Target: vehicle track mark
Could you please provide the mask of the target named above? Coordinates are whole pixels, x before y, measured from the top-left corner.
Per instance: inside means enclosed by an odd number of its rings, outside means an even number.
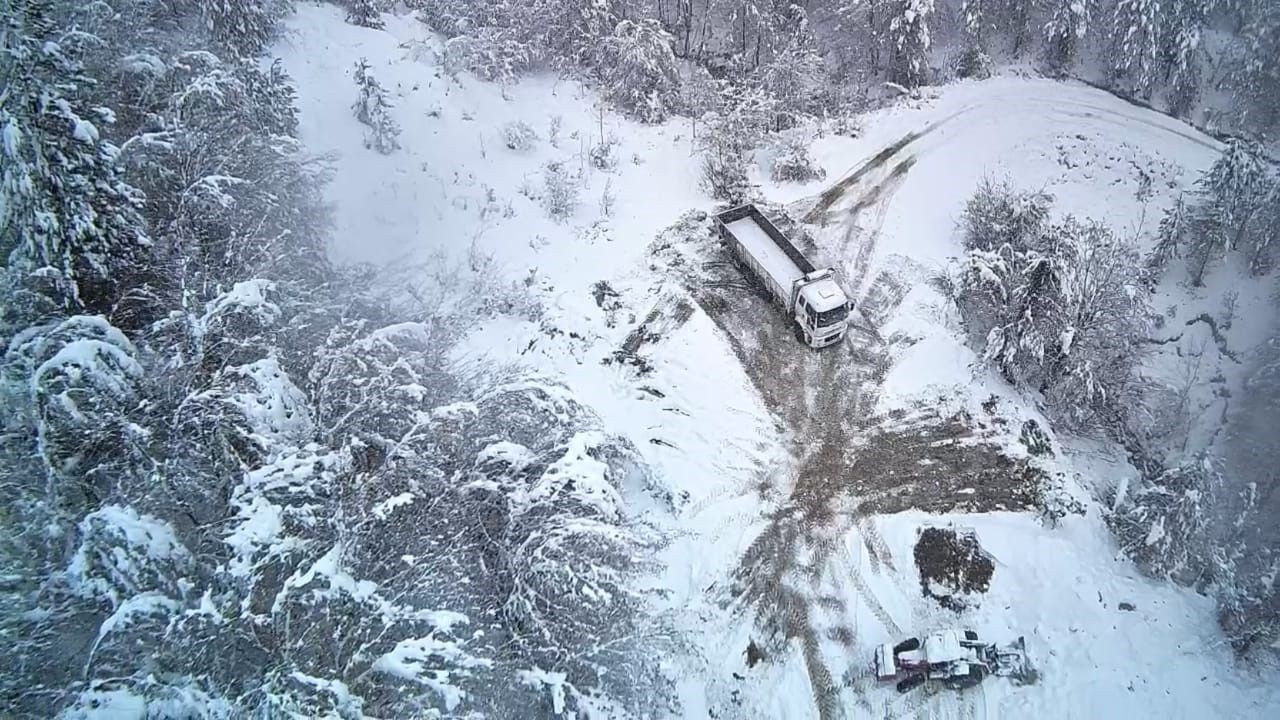
[[[870,173],[883,166],[893,157],[916,141],[930,134],[938,128],[963,113],[968,112],[968,107],[930,124],[923,129],[910,132],[895,142],[885,147],[856,167],[839,180],[822,192],[814,206],[803,216],[802,221],[806,223],[815,224],[824,218],[828,212],[847,192],[851,188]]]
[[[869,554],[867,558],[873,562],[873,568],[877,568],[880,563],[892,570],[896,570],[890,549],[880,533],[872,518],[864,516],[858,519],[857,526],[866,548]]]
[[[901,628],[880,602],[868,586],[859,569],[847,564],[846,566],[849,572],[849,580],[857,591],[859,597],[876,618],[889,633],[893,637],[900,637],[904,635]]]
[[[1122,125],[1137,123],[1145,125],[1179,137],[1211,150],[1222,151],[1222,144],[1216,140],[1204,138],[1140,114],[1131,114],[1077,100],[1055,99],[1051,100],[1031,97],[1022,99],[1026,102],[1052,106],[1054,109],[1068,106],[1084,109],[1085,113],[1062,113],[1070,117],[1079,117],[1103,120]],[[1157,115],[1156,111],[1149,111]]]

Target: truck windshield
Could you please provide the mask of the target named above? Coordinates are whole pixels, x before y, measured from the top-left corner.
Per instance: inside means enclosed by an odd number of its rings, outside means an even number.
[[[826,311],[817,313],[815,319],[815,327],[823,327],[835,324],[844,320],[848,315],[848,308],[846,304]]]

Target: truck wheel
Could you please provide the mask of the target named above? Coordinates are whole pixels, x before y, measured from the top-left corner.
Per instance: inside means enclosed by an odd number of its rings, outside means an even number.
[[[894,646],[894,654],[916,650],[920,647],[920,639],[917,637],[913,637],[899,643]]]
[[[797,341],[803,345],[807,345],[805,340],[804,333],[803,329],[798,325],[794,325],[794,334]]]
[[[896,683],[896,688],[899,693],[907,693],[924,683],[926,679],[925,674],[918,674],[902,679]]]

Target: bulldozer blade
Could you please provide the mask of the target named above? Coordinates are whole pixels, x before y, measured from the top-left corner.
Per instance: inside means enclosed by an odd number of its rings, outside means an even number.
[[[1025,649],[1025,637],[1020,637],[1014,642],[997,649],[995,675],[1007,677],[1016,684],[1032,684],[1038,679],[1038,673],[1031,665],[1027,657]]]

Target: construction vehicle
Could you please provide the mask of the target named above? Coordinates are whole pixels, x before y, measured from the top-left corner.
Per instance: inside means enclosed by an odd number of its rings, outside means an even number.
[[[1009,677],[1016,685],[1034,682],[1036,675],[1026,658],[1024,637],[1003,647],[980,640],[973,630],[947,629],[921,637],[912,637],[895,644],[885,643],[876,649],[874,660],[876,677],[881,681],[896,681],[897,691],[905,693],[928,682],[936,682],[944,687],[959,690],[977,685],[990,675]]]
[[[734,255],[761,283],[773,299],[795,324],[797,338],[813,349],[836,344],[844,337],[852,304],[837,281],[833,268],[817,269],[755,205],[748,204],[717,214],[715,219],[719,234]]]

